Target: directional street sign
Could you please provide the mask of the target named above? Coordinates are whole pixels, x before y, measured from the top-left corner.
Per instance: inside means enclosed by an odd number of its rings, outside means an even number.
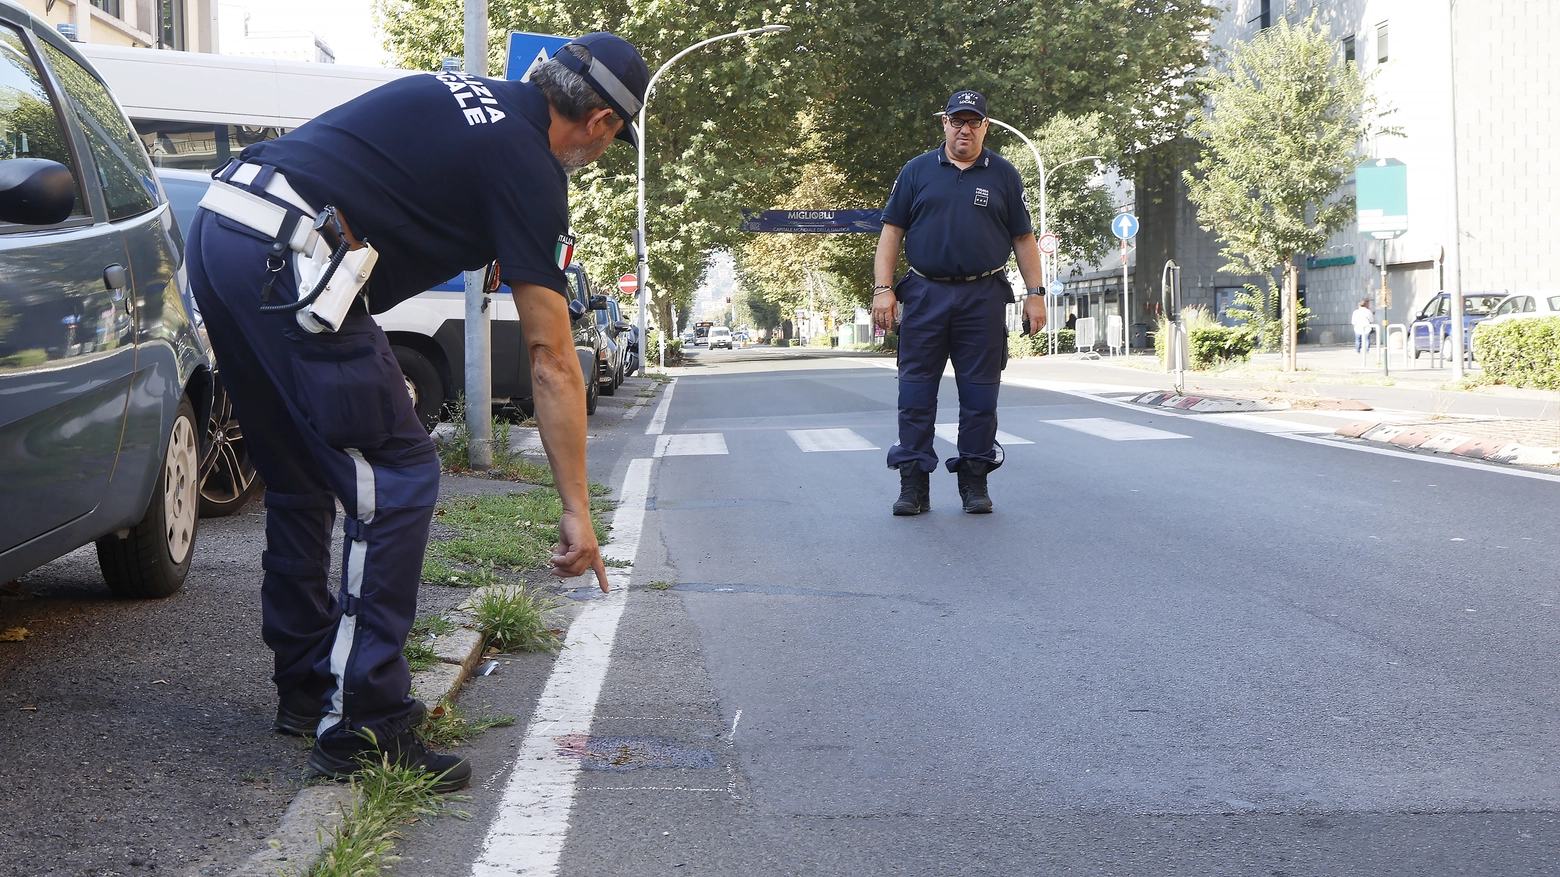
[[[526,81],[532,67],[536,64],[548,60],[555,52],[569,41],[569,37],[515,31],[511,31],[508,36],[504,74],[505,80],[515,80]]]
[[[1112,221],[1112,229],[1115,235],[1124,241],[1133,238],[1139,230],[1139,220],[1131,214],[1121,214]]]
[[[1058,236],[1053,233],[1048,232],[1040,236],[1038,240],[1038,245],[1041,252],[1046,255],[1052,255],[1056,253],[1059,241]]]
[[[636,292],[638,288],[638,280],[635,274],[623,274],[618,283],[619,290],[625,294],[631,294]]]
[[[1058,279],[1053,279],[1048,285],[1047,289],[1050,294],[1055,295],[1061,295],[1064,290],[1064,284]]]
[[[1358,230],[1378,239],[1391,239],[1405,234],[1409,227],[1407,201],[1407,167],[1397,159],[1382,158],[1365,161],[1356,168],[1356,194]]]

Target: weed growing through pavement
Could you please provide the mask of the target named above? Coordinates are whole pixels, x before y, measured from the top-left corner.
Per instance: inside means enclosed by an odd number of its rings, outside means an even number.
[[[514,725],[516,721],[515,716],[493,715],[484,712],[469,716],[459,705],[444,702],[428,713],[428,717],[417,729],[418,734],[427,745],[436,749],[449,748],[461,744],[493,727],[506,727]]]
[[[357,794],[355,803],[343,811],[343,821],[325,840],[325,850],[309,869],[305,877],[357,877],[380,874],[392,859],[395,841],[401,837],[401,826],[420,819],[448,815],[466,819],[468,814],[450,807],[450,799],[431,791],[438,777],[423,770],[393,765],[386,758],[379,763],[366,759],[363,769],[351,780]]]
[[[550,626],[547,615],[560,605],[557,599],[521,584],[484,589],[471,604],[479,628],[489,645],[502,651],[539,651],[556,652],[561,646],[561,631]]]
[[[674,582],[662,580],[658,580],[649,583],[647,587],[650,590],[664,591],[674,587]]]
[[[454,622],[441,616],[421,616],[413,622],[403,653],[413,674],[437,665],[439,659],[432,646],[430,639],[448,634],[458,627]]]
[[[451,538],[429,543],[424,572],[449,573],[455,564],[476,566],[485,565],[517,572],[546,567],[557,539],[562,510],[561,497],[549,487],[508,494],[452,497],[441,503],[435,512],[437,522],[455,533]],[[613,504],[598,497],[591,502],[598,541],[605,541],[607,529],[601,519]],[[447,583],[447,574],[444,579],[428,579]],[[428,560],[435,564],[430,571]]]
[[[511,424],[503,417],[495,416],[492,421],[492,446],[493,468],[489,471],[504,479],[536,484],[549,485],[553,483],[549,465],[529,459],[511,446]],[[454,474],[488,474],[474,472],[470,463],[471,437],[464,395],[451,404],[451,432],[438,446],[441,467],[447,472]],[[536,425],[532,418],[521,420],[521,425]]]

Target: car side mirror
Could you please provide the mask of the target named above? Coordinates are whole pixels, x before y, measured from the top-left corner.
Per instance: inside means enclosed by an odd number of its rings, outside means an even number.
[[[632,325],[626,321],[620,320],[613,324],[615,330],[622,332],[629,331],[632,329]]]
[[[58,162],[35,158],[18,158],[0,161],[0,221],[29,225],[52,225],[62,222],[70,216],[76,200],[76,186],[69,170]]]
[[[568,309],[571,315],[571,320],[577,320],[584,316],[587,310],[584,304],[577,299],[571,298],[568,303]]]
[[[597,294],[590,297],[590,309],[595,310],[606,310],[608,307],[608,302],[606,296]]]

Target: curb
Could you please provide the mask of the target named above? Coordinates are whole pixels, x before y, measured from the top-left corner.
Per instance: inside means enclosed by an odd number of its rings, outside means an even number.
[[[1423,450],[1498,463],[1528,466],[1553,467],[1560,466],[1560,449],[1528,446],[1508,441],[1449,433],[1434,433],[1424,430],[1359,420],[1337,429],[1335,434],[1344,437],[1388,444],[1401,448]]]
[[[1236,399],[1200,396],[1185,396],[1170,392],[1148,392],[1132,398],[1133,403],[1153,407],[1174,409],[1192,413],[1219,413],[1288,410],[1290,405],[1284,402],[1271,402],[1260,400]]]
[[[303,788],[285,812],[277,829],[264,840],[265,847],[229,873],[227,877],[273,877],[278,873],[305,874],[322,854],[330,834],[342,821],[343,812],[357,801],[357,796],[349,785],[336,782],[324,782]],[[476,620],[472,614],[463,610],[457,610],[444,616],[461,627],[433,641],[433,649],[441,663],[412,675],[412,695],[435,707],[460,689],[482,657],[482,637],[479,632],[463,626]]]

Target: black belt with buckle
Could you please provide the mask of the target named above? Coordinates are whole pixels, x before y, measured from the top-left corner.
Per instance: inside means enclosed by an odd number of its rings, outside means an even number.
[[[976,281],[1004,271],[1006,266],[973,275],[951,276],[942,277],[927,275],[913,267],[909,270],[926,279],[939,282],[950,282],[959,283]]]

